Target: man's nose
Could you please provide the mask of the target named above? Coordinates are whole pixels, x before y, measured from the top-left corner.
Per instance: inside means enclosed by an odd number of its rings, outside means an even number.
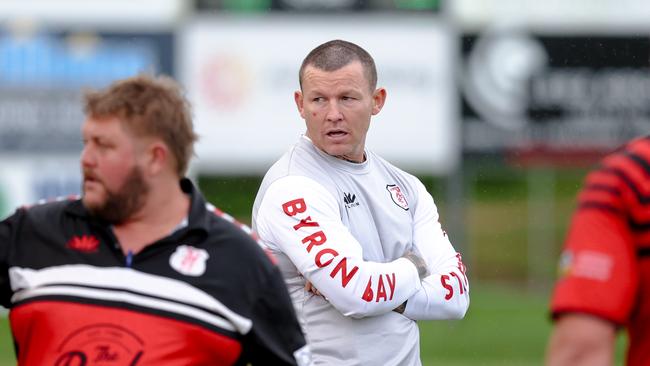
[[[328,108],[326,117],[328,121],[339,121],[343,119],[343,114],[342,114],[339,106],[337,100],[333,100],[328,104]]]
[[[93,166],[95,162],[94,155],[90,146],[88,144],[83,147],[80,157],[80,162],[83,167],[88,167]]]

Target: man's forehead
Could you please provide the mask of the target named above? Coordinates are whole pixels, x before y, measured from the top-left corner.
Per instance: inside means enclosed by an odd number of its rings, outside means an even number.
[[[353,70],[357,72],[363,72],[364,70],[363,64],[359,60],[354,60],[342,66],[335,69],[329,69],[320,67],[315,64],[307,64],[305,67],[303,72],[304,74],[317,72],[318,73],[326,73],[330,74],[339,72],[343,70]]]
[[[304,72],[303,83],[303,87],[307,86],[312,88],[316,87],[316,88],[328,85],[335,86],[362,87],[367,87],[369,82],[360,64],[357,65],[349,64],[336,70],[328,71],[311,66],[306,68]]]
[[[122,121],[117,117],[113,116],[107,117],[98,117],[88,116],[85,120],[82,125],[82,132],[100,135],[111,135],[125,132]]]

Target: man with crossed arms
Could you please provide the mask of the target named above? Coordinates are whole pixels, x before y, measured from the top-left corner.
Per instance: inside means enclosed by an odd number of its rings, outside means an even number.
[[[364,147],[371,116],[380,112],[386,97],[386,89],[376,88],[377,76],[374,61],[364,49],[350,42],[336,40],[317,46],[304,60],[299,73],[301,90],[295,92],[295,102],[307,126],[307,133],[266,173],[253,206],[253,225],[265,246],[275,254],[317,365],[420,365],[418,319],[458,319],[463,317],[469,305],[468,283],[462,262],[439,224],[437,209],[431,196],[417,178],[397,168]]]

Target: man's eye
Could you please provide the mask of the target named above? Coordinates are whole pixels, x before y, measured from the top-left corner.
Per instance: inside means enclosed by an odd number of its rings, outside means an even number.
[[[111,143],[110,143],[107,141],[101,140],[97,140],[95,143],[97,147],[102,149],[106,149],[111,147]]]

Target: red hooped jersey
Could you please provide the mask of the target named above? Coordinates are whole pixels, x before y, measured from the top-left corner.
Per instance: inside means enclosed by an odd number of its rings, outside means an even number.
[[[578,198],[578,206],[573,218],[560,262],[561,277],[556,286],[551,307],[554,317],[563,312],[578,312],[589,313],[609,320],[618,325],[627,327],[629,335],[628,365],[650,365],[650,296],[650,136],[632,141],[623,148],[605,158],[599,168],[590,173]]]
[[[207,203],[188,180],[182,180],[181,187],[192,199],[187,224],[133,256],[124,256],[109,225],[90,217],[79,200],[53,202],[19,210],[0,224],[0,304],[10,309],[9,317],[16,347],[18,363],[25,366],[80,366],[84,365],[125,366],[160,365],[286,365],[307,364],[310,357],[285,286],[277,268],[241,225]]]

